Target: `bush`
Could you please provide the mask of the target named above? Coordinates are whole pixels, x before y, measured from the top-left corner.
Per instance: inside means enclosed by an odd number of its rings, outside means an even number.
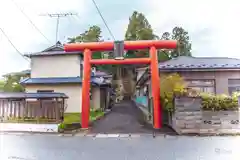
[[[174,110],[174,99],[175,95],[183,95],[185,92],[185,86],[186,86],[183,78],[178,74],[174,73],[174,74],[165,75],[161,75],[160,80],[160,87],[161,94],[160,92],[161,100],[161,104],[163,107],[163,109],[168,111],[173,112]]]
[[[233,96],[219,95],[214,95],[202,93],[200,96],[201,96],[202,100],[202,108],[203,110],[220,111],[233,110],[237,110],[238,108],[238,101],[237,96]]]
[[[186,84],[184,80],[180,75],[176,74],[171,74],[167,75],[161,75],[160,88],[161,86],[160,92],[161,90],[160,100],[161,98],[161,104],[163,107],[163,109],[169,112],[174,112],[175,107],[174,106],[174,97],[177,96],[202,97],[202,110],[220,111],[233,110],[238,110],[238,96],[240,96],[240,92],[236,92],[231,95],[232,96],[222,95],[215,95],[207,93],[200,93],[196,91],[190,90],[190,91],[186,89]]]

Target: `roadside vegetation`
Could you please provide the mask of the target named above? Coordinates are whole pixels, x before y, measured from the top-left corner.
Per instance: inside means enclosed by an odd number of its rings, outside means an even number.
[[[238,110],[238,97],[240,93],[234,93],[230,96],[226,95],[215,95],[208,93],[202,93],[195,90],[188,90],[186,87],[186,83],[182,77],[180,75],[176,74],[168,74],[170,75],[165,75],[161,76],[161,95],[161,99],[162,105],[166,111],[173,112],[174,110],[174,97],[179,96],[198,97],[202,98],[202,110],[219,111],[234,110]]]

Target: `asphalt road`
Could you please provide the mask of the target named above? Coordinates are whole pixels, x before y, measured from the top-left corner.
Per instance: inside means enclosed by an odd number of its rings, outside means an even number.
[[[174,137],[168,137],[159,136],[155,138],[149,136],[126,138],[103,138],[81,137],[64,137],[49,135],[24,135],[20,136],[14,135],[0,135],[0,160],[216,160],[239,160],[240,156],[240,137]]]

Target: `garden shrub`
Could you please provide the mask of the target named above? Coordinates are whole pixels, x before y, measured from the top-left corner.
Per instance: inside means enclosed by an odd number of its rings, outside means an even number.
[[[161,104],[163,107],[163,109],[168,111],[173,112],[174,110],[174,97],[177,95],[183,95],[185,92],[185,82],[183,78],[178,74],[174,73],[175,74],[161,75],[160,85],[161,89],[160,88],[161,94],[160,92],[161,100]]]
[[[175,74],[161,75],[161,79],[160,84],[161,90],[160,88],[161,93],[160,97],[161,101],[161,105],[162,105],[164,110],[171,112],[174,112],[174,98],[177,96],[202,97],[202,110],[216,111],[237,110],[238,110],[238,96],[240,96],[240,92],[236,92],[231,95],[232,96],[222,95],[215,95],[207,93],[203,93],[195,92],[198,94],[191,94],[186,88],[186,84],[183,78],[178,74],[174,73]]]
[[[220,111],[233,110],[237,110],[238,108],[238,100],[237,96],[218,95],[215,95],[203,93],[200,95],[202,99],[202,108],[203,110]]]

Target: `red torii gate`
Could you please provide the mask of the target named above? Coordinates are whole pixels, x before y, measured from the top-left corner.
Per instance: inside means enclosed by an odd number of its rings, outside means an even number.
[[[177,48],[177,41],[167,40],[147,40],[143,41],[124,41],[124,50],[138,50],[150,48],[150,58],[140,58],[122,59],[118,60],[114,59],[91,59],[92,51],[112,51],[114,48],[114,42],[99,42],[81,43],[65,44],[64,47],[65,52],[79,51],[83,51],[84,57],[84,73],[82,85],[82,117],[81,115],[82,128],[88,128],[89,124],[90,102],[90,90],[91,68],[91,64],[150,64],[151,74],[152,91],[153,101],[153,118],[154,116],[153,124],[154,122],[153,128],[157,129],[161,128],[162,124],[162,110],[160,104],[160,81],[158,67],[158,60],[157,49],[173,49]]]

